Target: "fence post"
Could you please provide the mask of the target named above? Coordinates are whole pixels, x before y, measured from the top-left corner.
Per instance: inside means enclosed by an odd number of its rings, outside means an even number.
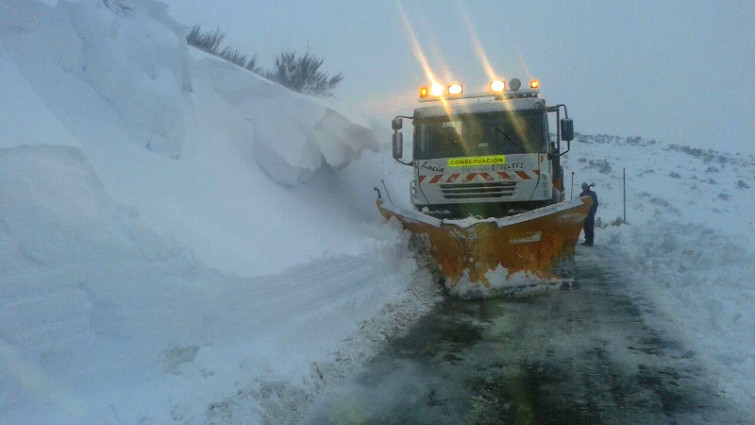
[[[571,175],[571,181],[570,196],[570,200],[573,199],[573,187],[574,173],[572,170]]]
[[[627,222],[626,211],[626,169],[624,166],[623,171],[623,210],[624,216],[623,220],[625,224]]]

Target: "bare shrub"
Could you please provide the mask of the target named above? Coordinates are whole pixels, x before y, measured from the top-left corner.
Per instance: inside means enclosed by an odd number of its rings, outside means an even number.
[[[188,44],[209,53],[218,55],[219,48],[220,44],[225,37],[225,33],[221,33],[217,27],[213,32],[201,32],[201,25],[194,25],[186,38]]]
[[[262,72],[261,68],[259,68],[256,63],[257,61],[257,55],[255,54],[248,60],[246,65],[244,67],[248,70],[255,73],[259,74],[263,73]]]
[[[224,59],[241,67],[246,67],[247,63],[247,59],[245,55],[241,53],[236,49],[230,47],[226,47],[217,55]]]
[[[301,93],[317,95],[329,96],[331,91],[343,80],[344,76],[341,72],[329,77],[319,70],[325,60],[312,54],[308,50],[302,55],[298,55],[292,51],[285,51],[279,54],[275,59],[275,63],[272,70],[265,72],[265,77],[282,85],[290,89]]]

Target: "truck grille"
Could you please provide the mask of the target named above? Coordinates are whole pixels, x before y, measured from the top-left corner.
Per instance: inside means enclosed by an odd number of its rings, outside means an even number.
[[[440,186],[442,195],[447,199],[485,198],[495,198],[508,197],[513,195],[516,187],[516,182],[510,181],[501,181],[497,182],[476,183],[462,184],[441,184]]]

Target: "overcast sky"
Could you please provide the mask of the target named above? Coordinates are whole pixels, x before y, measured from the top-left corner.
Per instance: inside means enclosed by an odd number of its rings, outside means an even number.
[[[335,96],[356,105],[389,127],[388,119],[397,114],[412,114],[419,86],[428,80],[411,38],[408,23],[435,77],[442,82],[462,82],[467,92],[485,86],[489,80],[476,46],[481,46],[494,72],[502,77],[539,78],[543,95],[550,104],[565,103],[578,131],[640,137],[704,148],[755,154],[755,118],[755,1],[660,1],[656,0],[568,2],[446,1],[321,1],[225,0],[211,3],[205,0],[164,0],[177,20],[189,26],[198,23],[208,30],[218,27],[226,34],[226,43],[250,54],[257,53],[260,66],[269,67],[276,53],[286,49],[302,52],[309,46],[311,52],[325,59],[323,70],[330,73],[342,72],[347,76],[335,92]]]

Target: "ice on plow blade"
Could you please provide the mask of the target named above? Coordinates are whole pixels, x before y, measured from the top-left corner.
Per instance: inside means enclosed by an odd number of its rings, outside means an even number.
[[[377,207],[386,220],[396,219],[403,227],[419,237],[445,280],[445,285],[450,293],[463,298],[482,298],[514,294],[532,288],[572,281],[575,248],[585,219],[593,201],[587,197],[562,202],[516,215],[499,218],[478,219],[471,217],[463,219],[440,219],[417,212],[404,210],[382,199],[377,199]]]

